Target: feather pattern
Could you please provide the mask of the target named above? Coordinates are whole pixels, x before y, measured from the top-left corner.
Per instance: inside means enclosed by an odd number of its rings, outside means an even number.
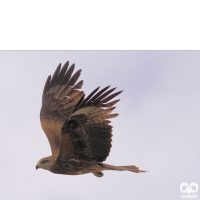
[[[83,80],[76,83],[81,73],[80,69],[73,75],[75,65],[73,63],[70,68],[68,61],[61,69],[61,64],[59,64],[52,77],[48,76],[44,87],[42,99],[42,106],[40,114],[41,125],[49,141],[52,152],[52,156],[46,157],[39,160],[35,169],[42,168],[58,174],[78,175],[88,173],[92,173],[99,178],[103,176],[102,170],[132,171],[136,173],[145,172],[134,165],[126,166],[115,166],[102,163],[108,157],[112,144],[112,127],[109,119],[119,115],[116,113],[112,113],[115,108],[114,106],[119,100],[110,101],[121,93],[122,91],[112,93],[116,88],[109,89],[110,85],[98,91],[100,87],[97,88],[85,98],[84,92],[80,90],[83,84]]]
[[[73,71],[75,66],[74,63],[68,70],[69,62],[66,62],[64,66],[61,69],[61,64],[59,64],[52,77],[50,76],[48,77],[43,91],[42,102],[42,106],[40,114],[41,125],[49,141],[51,147],[52,155],[57,156],[59,152],[60,144],[60,134],[63,123],[68,119],[74,109],[75,106],[83,95],[84,95],[83,91],[78,90],[82,88],[83,81],[78,82],[75,86],[75,84],[81,74],[81,70],[79,70],[72,76]]]
[[[77,104],[71,116],[65,122],[62,127],[61,136],[61,143],[60,150],[57,162],[72,159],[79,160],[94,161],[101,162],[105,160],[109,154],[111,146],[112,136],[112,126],[108,124],[111,122],[107,119],[116,117],[119,114],[110,114],[116,107],[110,107],[119,101],[118,100],[105,104],[109,98],[109,101],[122,92],[122,91],[112,94],[108,96],[115,88],[108,90],[109,86],[107,86],[100,91],[96,94],[99,88],[97,88],[85,99],[82,97]],[[106,99],[106,101],[103,100]]]

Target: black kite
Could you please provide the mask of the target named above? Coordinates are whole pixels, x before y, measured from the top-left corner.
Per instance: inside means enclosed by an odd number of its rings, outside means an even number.
[[[95,89],[92,93],[85,98],[84,92],[80,90],[84,81],[81,81],[75,84],[81,73],[80,69],[72,76],[75,65],[73,64],[68,70],[69,62],[66,62],[61,70],[61,63],[59,65],[54,73],[53,77],[49,76],[44,87],[42,99],[42,106],[40,114],[41,125],[49,141],[51,148],[52,156],[46,157],[38,161],[36,168],[42,168],[58,174],[77,175],[88,173],[92,173],[98,177],[102,177],[104,175],[101,171],[106,170],[129,171],[138,173],[141,172],[145,172],[133,165],[129,166],[115,166],[102,163],[105,161],[109,154],[111,146],[112,128],[108,119],[118,116],[118,114],[111,114],[115,107],[113,107],[119,100],[109,101],[111,100],[123,91],[112,93],[116,88],[111,89],[107,86],[98,92],[99,87]]]

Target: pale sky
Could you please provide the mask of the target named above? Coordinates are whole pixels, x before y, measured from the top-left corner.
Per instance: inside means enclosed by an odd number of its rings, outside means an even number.
[[[0,122],[1,126],[0,143],[0,199],[11,200],[52,200],[56,199],[63,200],[67,199],[96,200],[108,199],[121,200],[135,199],[140,200],[181,200],[180,183],[185,182],[189,183],[194,182],[200,185],[200,122],[200,51],[0,51],[0,81],[1,87]],[[38,160],[43,157],[51,155],[50,146],[40,124],[39,114],[40,112],[43,88],[48,75],[53,74],[59,63],[63,64],[69,60],[70,65],[75,62],[75,71],[82,68],[82,73],[79,80],[84,80],[83,89],[87,95],[98,86],[104,87],[110,85],[118,90],[125,90],[118,96],[121,100],[114,111],[120,114],[117,118],[112,119],[113,131],[113,139],[111,152],[105,163],[116,165],[135,165],[150,172],[139,174],[127,172],[104,171],[104,177],[98,178],[91,174],[75,176],[59,175],[40,169],[36,171],[35,167]],[[196,194],[200,197],[200,191]]]

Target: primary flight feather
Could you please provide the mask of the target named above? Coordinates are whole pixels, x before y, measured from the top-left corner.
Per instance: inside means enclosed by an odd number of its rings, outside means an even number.
[[[119,115],[110,113],[115,109],[114,105],[120,100],[109,101],[111,100],[123,91],[112,93],[116,88],[109,89],[110,86],[105,87],[98,92],[99,87],[95,89],[92,93],[85,98],[84,92],[81,91],[83,80],[76,83],[81,73],[80,69],[72,76],[75,66],[73,63],[70,68],[68,61],[61,69],[61,64],[59,64],[52,77],[49,76],[44,87],[42,98],[42,106],[40,116],[41,125],[49,141],[51,147],[52,155],[39,160],[36,166],[36,169],[41,168],[58,174],[77,175],[88,173],[92,173],[99,178],[103,176],[102,170],[130,171],[138,173],[144,171],[133,165],[127,166],[114,166],[103,163],[108,156],[111,148],[112,127],[109,119]]]

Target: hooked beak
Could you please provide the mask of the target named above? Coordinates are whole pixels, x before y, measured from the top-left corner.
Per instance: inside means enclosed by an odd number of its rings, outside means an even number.
[[[40,168],[37,164],[36,167],[36,171],[39,167]]]

